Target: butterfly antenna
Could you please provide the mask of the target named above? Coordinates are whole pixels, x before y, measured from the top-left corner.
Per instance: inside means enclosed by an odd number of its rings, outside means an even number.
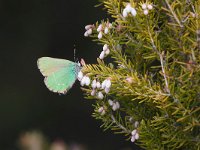
[[[76,62],[76,49],[74,44],[74,62]]]
[[[76,58],[76,49],[74,44],[74,62],[78,62],[78,58]]]

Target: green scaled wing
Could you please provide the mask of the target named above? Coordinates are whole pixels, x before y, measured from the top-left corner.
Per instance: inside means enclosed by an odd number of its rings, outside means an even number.
[[[76,81],[78,72],[82,69],[81,68],[77,63],[72,62],[68,60],[55,58],[47,57],[41,57],[43,58],[39,58],[37,64],[40,71],[45,78],[44,80],[45,84],[49,90],[54,92],[59,93],[65,94],[71,88],[75,81]]]

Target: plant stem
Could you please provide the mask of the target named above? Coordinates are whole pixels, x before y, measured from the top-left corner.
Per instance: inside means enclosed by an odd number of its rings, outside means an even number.
[[[174,17],[174,18],[181,28],[183,27],[183,26],[175,13],[172,8],[168,1],[169,0],[165,0],[166,3],[171,12]]]
[[[121,129],[126,133],[130,134],[131,132],[131,131],[127,129],[116,120],[113,114],[111,114],[111,118],[113,122],[114,123]]]

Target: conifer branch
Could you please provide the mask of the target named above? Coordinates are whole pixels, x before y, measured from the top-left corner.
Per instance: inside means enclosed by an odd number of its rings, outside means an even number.
[[[113,122],[114,123],[121,129],[125,132],[124,133],[130,134],[131,132],[131,131],[127,129],[117,121],[113,114],[111,114],[111,118]]]
[[[148,32],[151,42],[153,50],[159,55],[161,65],[162,71],[164,78],[166,89],[168,94],[169,93],[171,95],[170,93],[169,86],[166,74],[163,61],[163,56],[162,55],[158,50],[156,46],[153,38],[149,28],[150,28],[148,23]]]
[[[197,47],[200,54],[200,28],[198,22],[197,23],[197,28],[196,32],[197,38]],[[196,59],[194,52],[191,54],[193,54],[194,62]]]
[[[167,92],[171,95],[171,93],[169,89],[169,86],[166,74],[163,61],[163,57],[161,53],[159,54],[160,60],[162,71],[164,78],[166,88]]]
[[[199,55],[200,47],[199,13],[200,14],[199,2],[188,0],[182,2],[165,0],[161,1],[154,1],[154,4],[148,1],[102,0],[107,11],[114,19],[113,24],[107,20],[92,26],[87,27],[84,35],[94,38],[96,42],[103,46],[103,50],[97,60],[98,64],[93,64],[85,65],[82,70],[84,76],[81,82],[82,88],[88,99],[96,99],[95,104],[96,107],[94,115],[96,119],[101,119],[103,123],[103,128],[113,130],[117,133],[125,133],[125,135],[131,137],[131,141],[133,142],[138,140],[143,148],[159,150],[162,149],[188,149],[193,150],[200,149],[199,133],[200,131],[200,114],[200,105],[199,100],[200,92],[200,69],[199,65],[200,59]],[[132,117],[137,122],[131,122],[127,118]],[[83,79],[88,79],[83,83]],[[165,10],[167,14],[162,11]],[[104,58],[109,57],[113,59]]]
[[[198,7],[200,3],[199,0],[196,4],[197,8],[197,13],[195,10],[195,14],[196,26],[196,36],[197,44],[198,54],[200,54],[200,15],[199,17],[200,11],[199,13],[200,9],[199,7]],[[194,55],[196,55],[194,53],[193,51],[193,55]],[[197,58],[194,56],[195,60]]]
[[[191,1],[192,0],[187,0],[188,2],[191,6],[194,14],[196,14],[195,6],[194,5]]]
[[[182,29],[184,27],[181,23],[176,14],[173,10],[171,6],[168,1],[169,0],[165,0],[166,3],[171,13],[178,24]]]

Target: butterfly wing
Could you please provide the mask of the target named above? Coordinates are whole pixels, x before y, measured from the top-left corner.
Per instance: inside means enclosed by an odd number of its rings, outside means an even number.
[[[54,92],[61,93],[65,94],[72,86],[76,80],[77,76],[77,74],[80,70],[80,68],[77,63],[72,62],[64,59],[60,59],[47,57],[43,57],[38,59],[38,67],[45,78],[44,80],[45,84],[49,90]]]

